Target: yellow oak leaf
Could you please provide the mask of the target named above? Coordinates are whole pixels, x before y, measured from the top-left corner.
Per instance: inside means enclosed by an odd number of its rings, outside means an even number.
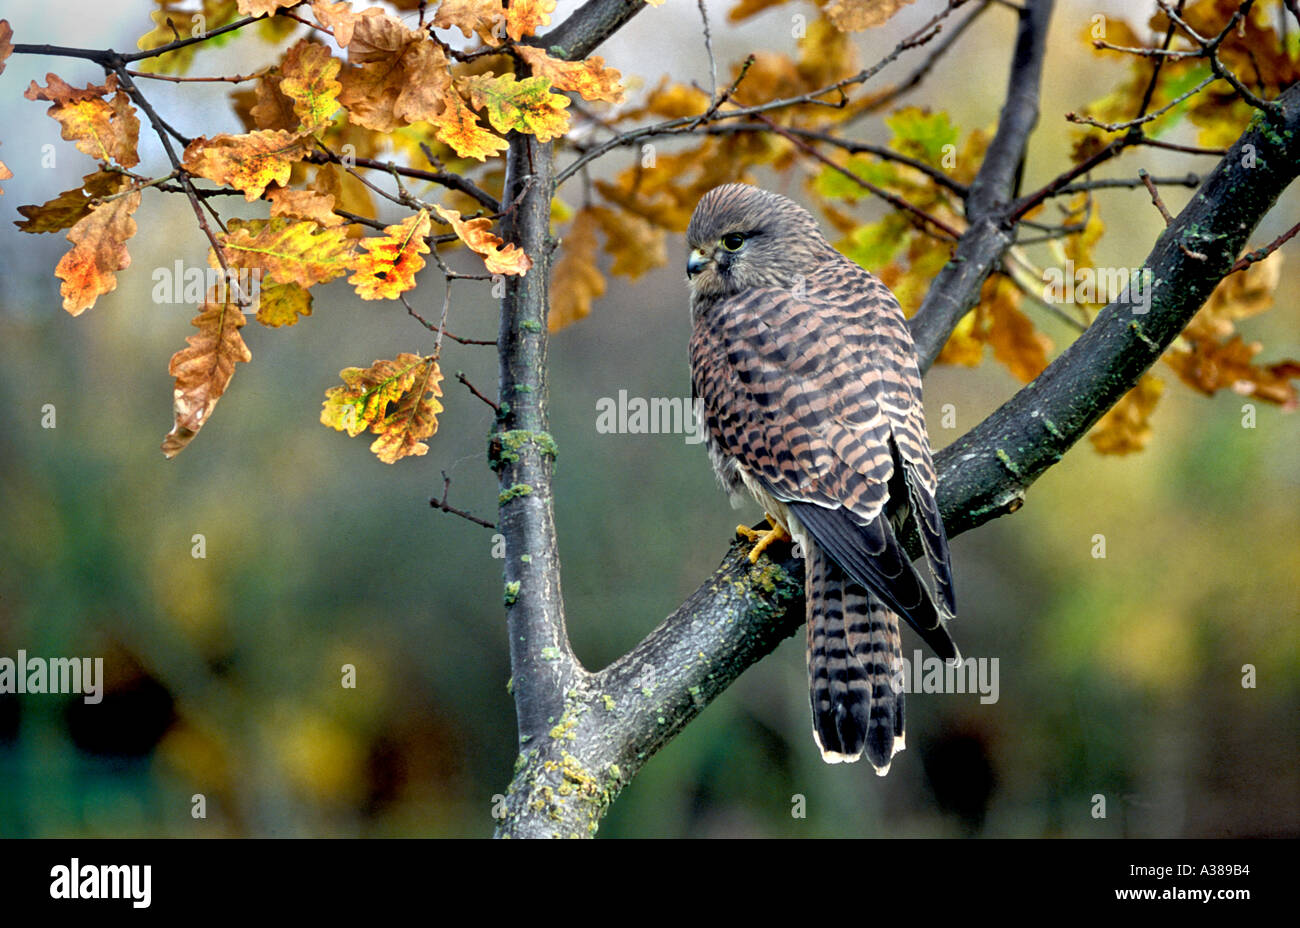
[[[728,13],[728,20],[732,22],[739,22],[751,17],[766,9],[789,2],[789,0],[738,0]]]
[[[614,257],[611,273],[634,279],[649,270],[667,264],[666,235],[664,230],[656,227],[639,216],[625,211],[618,211],[599,206],[590,208],[591,214],[605,234],[605,251]]]
[[[709,105],[708,94],[696,87],[681,83],[675,83],[664,77],[652,92],[648,94],[644,103],[635,109],[625,111],[626,116],[630,119],[654,115],[667,119],[675,119],[698,115],[706,111]]]
[[[556,0],[510,0],[506,16],[506,30],[511,39],[518,43],[525,35],[533,34],[541,26],[550,24],[550,14],[556,8]]]
[[[403,22],[386,13],[361,18],[357,23],[348,50],[349,68],[340,75],[343,87],[340,100],[354,123],[381,132],[389,132],[405,124],[434,119],[442,110],[442,98],[450,82],[447,57],[441,46],[421,31],[408,28]]]
[[[238,13],[235,0],[201,0],[198,9],[186,9],[187,0],[153,0],[159,8],[148,13],[155,27],[137,40],[137,48],[143,51],[150,51],[193,36],[198,31],[211,30],[226,24]],[[143,59],[136,66],[149,73],[185,73],[202,43],[192,43],[157,56]]]
[[[174,411],[174,426],[164,439],[162,449],[165,457],[172,458],[185,448],[210,417],[215,405],[227,389],[237,363],[251,361],[251,354],[239,331],[245,324],[244,314],[236,304],[217,297],[218,289],[210,290],[201,312],[191,322],[199,331],[187,337],[188,347],[175,353],[169,362],[169,374],[175,378],[173,393]]]
[[[382,236],[363,239],[361,244],[366,253],[356,256],[353,263],[354,273],[347,281],[353,285],[359,297],[366,300],[392,299],[415,286],[415,274],[424,267],[425,262],[421,255],[430,252],[426,238],[431,227],[431,219],[427,210],[422,209],[402,223],[386,227]]]
[[[279,9],[296,5],[301,0],[237,0],[238,10],[242,15],[249,16],[273,15]]]
[[[0,180],[5,180],[10,179],[14,176],[10,170],[3,161],[0,161]],[[0,190],[0,195],[3,195],[4,191],[1,187]]]
[[[314,221],[276,217],[269,220],[230,219],[228,223],[230,232],[218,235],[229,266],[263,271],[268,283],[277,284],[295,283],[305,288],[342,276],[350,270],[353,246],[341,227],[323,228]],[[215,267],[220,265],[210,253],[209,263]]]
[[[906,5],[910,4],[914,0],[834,0],[824,8],[825,15],[840,29],[854,32],[883,25]]]
[[[437,414],[444,410],[437,398],[442,395],[440,384],[443,377],[436,360],[402,352],[393,360],[377,360],[368,368],[347,367],[339,373],[345,385],[327,389],[321,417],[323,424],[354,437],[367,429],[378,436],[369,448],[381,461],[391,464],[404,457],[425,455],[429,447],[422,440],[434,435],[438,427]]]
[[[475,113],[453,89],[444,96],[445,106],[442,113],[430,121],[435,128],[435,138],[454,149],[457,155],[464,158],[474,158],[482,162],[489,157],[493,157],[510,147],[504,139],[479,124]]]
[[[117,89],[117,75],[111,72],[104,86],[89,85],[83,89],[73,88],[52,73],[46,73],[47,86],[41,87],[33,80],[23,96],[30,100],[51,101],[47,113],[62,125],[62,139],[75,141],[77,149],[99,161],[112,161],[124,167],[133,167],[140,161],[137,153],[139,121],[126,93]],[[110,101],[103,98],[110,94],[114,95]]]
[[[566,97],[551,92],[549,81],[542,77],[530,77],[518,82],[512,72],[498,77],[488,72],[462,78],[459,85],[469,96],[472,106],[481,109],[486,108],[489,121],[498,132],[518,131],[535,135],[540,141],[545,142],[564,135],[568,128],[569,118],[565,110],[570,101]]]
[[[1089,439],[1098,453],[1122,455],[1139,451],[1146,447],[1152,435],[1150,418],[1163,391],[1163,380],[1147,372],[1142,376],[1135,387],[1123,396],[1095,425],[1089,434]]]
[[[127,268],[131,260],[125,244],[138,230],[132,215],[141,203],[141,191],[136,189],[97,206],[72,226],[66,237],[75,245],[59,262],[54,274],[63,281],[61,288],[64,309],[75,317],[93,306],[99,295],[115,290],[117,283],[115,271]]]
[[[219,134],[211,139],[199,136],[185,148],[183,166],[190,173],[243,191],[247,201],[258,199],[270,184],[285,185],[289,180],[293,163],[302,159],[309,152],[304,136],[281,130],[258,130],[242,135]]]
[[[1243,271],[1227,275],[1215,288],[1206,302],[1193,318],[1184,331],[1184,337],[1199,341],[1226,337],[1234,333],[1236,320],[1250,317],[1266,311],[1273,305],[1277,288],[1282,278],[1283,252],[1275,251],[1265,259],[1248,265]]]
[[[82,186],[61,193],[55,198],[39,206],[18,206],[18,212],[25,217],[25,221],[14,223],[18,228],[27,233],[42,233],[59,231],[72,226],[89,214],[98,199],[112,195],[127,185],[128,179],[121,173],[98,171],[84,176]]]
[[[492,222],[486,218],[462,220],[458,211],[446,209],[435,204],[438,214],[451,225],[458,237],[472,250],[483,256],[486,268],[490,274],[523,275],[532,267],[531,258],[514,244],[505,244],[503,240],[489,231]]]
[[[606,287],[605,278],[596,264],[598,241],[596,230],[598,224],[591,208],[585,208],[578,213],[562,241],[560,258],[554,265],[551,287],[551,303],[548,325],[550,332],[556,332],[588,315],[593,301],[604,294]]]
[[[248,129],[281,130],[296,134],[301,123],[295,108],[295,101],[284,93],[280,87],[282,76],[279,68],[273,68],[261,76],[252,91],[241,91],[243,95],[251,94],[251,99],[245,96],[236,95],[236,106],[242,117],[241,105],[247,106],[247,118],[243,121]]]
[[[300,131],[312,132],[326,125],[339,106],[338,97],[343,85],[335,79],[342,65],[324,46],[303,39],[290,48],[285,57],[281,70],[280,91],[292,100],[295,114],[298,118]]]
[[[551,57],[544,49],[521,45],[515,50],[529,65],[533,75],[546,78],[554,88],[577,93],[587,100],[620,103],[624,98],[620,72],[611,68],[605,68],[603,57],[595,56],[583,61],[573,62]]]
[[[284,284],[265,284],[260,288],[256,318],[262,325],[273,328],[294,325],[299,318],[311,315],[312,309],[312,297],[309,291],[293,283]]]

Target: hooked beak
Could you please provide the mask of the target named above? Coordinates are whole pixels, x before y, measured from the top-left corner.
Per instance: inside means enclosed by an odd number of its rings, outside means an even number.
[[[694,249],[689,253],[687,264],[687,273],[688,279],[693,277],[707,266],[711,260],[711,256],[706,254],[700,249]]]

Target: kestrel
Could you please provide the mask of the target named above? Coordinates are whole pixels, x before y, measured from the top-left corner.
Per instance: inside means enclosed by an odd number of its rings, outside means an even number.
[[[788,198],[750,185],[729,184],[706,192],[695,209],[687,233],[693,331],[690,344],[693,396],[702,401],[709,458],[723,485],[736,497],[744,489],[763,507],[773,528],[751,552],[751,560],[773,539],[788,533],[804,552],[806,577],[807,651],[814,737],[826,763],[853,762],[865,754],[879,775],[887,774],[893,755],[904,747],[902,655],[898,616],[902,616],[942,659],[961,660],[944,622],[956,614],[948,545],[935,500],[937,482],[924,422],[920,372],[900,303],[880,280],[837,252],[823,237],[812,214]],[[923,584],[896,535],[910,514],[915,514],[934,593]]]

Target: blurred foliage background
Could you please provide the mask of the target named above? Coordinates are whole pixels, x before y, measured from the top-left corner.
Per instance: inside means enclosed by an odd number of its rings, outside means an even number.
[[[428,335],[394,302],[362,304],[341,281],[317,290],[315,314],[290,330],[244,329],[253,353],[194,446],[169,463],[157,449],[172,420],[167,360],[188,334],[193,307],[151,302],[153,268],[204,264],[207,247],[184,200],[148,192],[118,289],[78,320],[62,312],[53,267],[68,246],[61,235],[25,236],[12,227],[16,208],[73,187],[92,166],[21,91],[50,70],[77,85],[103,76],[86,62],[15,56],[0,81],[1,155],[15,173],[0,204],[0,402],[9,423],[0,436],[0,656],[104,656],[108,691],[97,707],[73,697],[0,695],[0,835],[397,835],[486,836],[516,752],[499,567],[489,532],[427,506],[450,474],[452,504],[492,518],[497,489],[484,461],[490,411],[450,378],[457,369],[492,394],[497,359],[491,348],[444,347],[446,410],[428,456],[387,467],[354,441],[317,424],[321,401],[342,367],[427,348]],[[999,658],[1000,700],[983,706],[976,695],[919,695],[909,698],[908,749],[881,780],[866,766],[824,767],[810,738],[802,641],[793,638],[749,672],[644,770],[613,807],[604,836],[1253,835],[1300,833],[1298,594],[1300,554],[1297,418],[1261,403],[1255,429],[1242,428],[1243,397],[1195,395],[1168,373],[1147,451],[1104,458],[1083,442],[1033,488],[1023,510],[953,542],[960,615],[954,630],[967,656]],[[552,425],[559,448],[556,505],[570,633],[586,666],[598,668],[630,648],[698,585],[725,550],[738,517],[714,483],[703,449],[672,435],[598,435],[595,403],[604,396],[689,396],[684,248],[675,240],[669,266],[631,283],[617,278],[591,314],[552,342]],[[1063,116],[1125,76],[1126,62],[1099,60],[1077,38],[1094,12],[1124,12],[1124,4],[1059,3],[1026,188],[1064,168],[1070,145]],[[964,128],[993,125],[1002,97],[1014,16],[992,10],[905,102],[945,109]],[[709,82],[695,4],[676,3],[644,13],[599,51],[626,75]],[[54,1],[7,12],[19,41],[128,49],[149,26],[147,3]],[[1019,386],[1001,366],[935,368],[925,385],[933,439],[940,446],[975,424]],[[1136,266],[1163,225],[1144,190],[1103,193],[1099,262]],[[148,84],[161,114],[186,134],[239,131],[222,86]],[[724,3],[710,3],[720,64],[760,48],[791,52],[787,9],[728,26]],[[1284,282],[1275,309],[1240,325],[1273,358],[1300,355],[1300,295]],[[450,327],[463,337],[495,337],[494,304],[485,286],[456,285]],[[248,73],[275,52],[250,36],[200,54],[193,73]],[[934,12],[922,1],[884,29],[858,36],[863,61],[874,61]],[[1206,169],[1211,162],[1144,148],[1111,169],[1125,175]],[[1253,239],[1264,243],[1295,222],[1300,198],[1293,189]],[[597,176],[610,176],[637,156],[629,149],[599,162]],[[1071,333],[1042,313],[1033,319],[1061,347]],[[142,132],[144,165],[160,165],[162,151]],[[799,198],[798,174],[764,181]],[[888,137],[878,117],[861,125],[862,138]],[[939,428],[939,407],[954,404],[956,428]],[[190,817],[193,795],[207,796],[207,819]],[[340,686],[342,664],[357,667],[357,688]],[[56,407],[57,428],[41,428],[43,405]],[[1094,794],[1107,797],[1107,817],[1092,817]],[[1257,687],[1242,687],[1244,664],[1257,668]],[[806,797],[807,818],[791,817],[794,796]],[[206,558],[191,557],[194,534],[205,536]],[[1106,558],[1092,557],[1095,534],[1106,536]],[[1188,192],[1163,191],[1175,212]],[[425,302],[442,304],[436,280]]]

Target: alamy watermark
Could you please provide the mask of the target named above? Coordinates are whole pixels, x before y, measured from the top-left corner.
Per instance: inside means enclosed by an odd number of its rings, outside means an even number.
[[[686,397],[649,397],[629,396],[627,390],[619,390],[617,398],[601,397],[596,400],[596,431],[600,434],[683,434],[687,445],[699,444],[704,438],[703,400]]]
[[[85,704],[98,704],[103,698],[103,658],[51,658],[29,657],[26,651],[19,649],[16,658],[0,657],[0,694],[58,694],[83,693]]]
[[[1118,302],[1130,304],[1133,314],[1144,315],[1149,311],[1151,303],[1153,275],[1150,268],[1102,267],[1076,267],[1072,260],[1066,260],[1064,268],[1048,268],[1043,271],[1044,285],[1042,295],[1043,300],[1050,303],[1104,303]]]

